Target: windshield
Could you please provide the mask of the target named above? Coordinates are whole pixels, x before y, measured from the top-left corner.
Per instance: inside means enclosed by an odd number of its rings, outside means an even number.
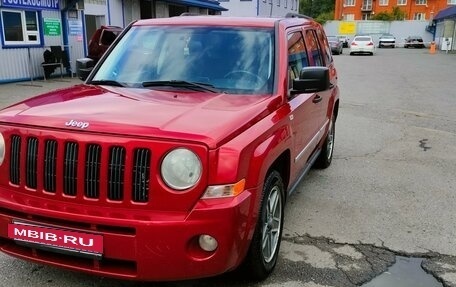
[[[140,26],[132,28],[119,42],[91,80],[103,82],[108,81],[120,83],[124,86],[159,89],[182,88],[187,86],[181,83],[196,83],[212,87],[226,93],[249,94],[272,94],[274,63],[274,42],[273,29],[245,28],[205,27],[174,27],[169,26],[151,27]]]
[[[337,37],[333,36],[327,36],[328,41],[333,42],[338,42],[339,40]]]

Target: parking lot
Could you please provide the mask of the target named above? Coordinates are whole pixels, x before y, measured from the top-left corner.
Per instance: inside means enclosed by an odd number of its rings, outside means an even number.
[[[274,274],[263,283],[244,282],[237,273],[209,279],[151,284],[120,281],[80,274],[26,262],[0,254],[0,286],[110,286],[270,286],[341,287],[360,286],[385,271],[396,260],[396,256],[420,258],[421,266],[446,286],[456,286],[456,192],[456,55],[442,53],[430,54],[428,49],[376,49],[375,56],[350,56],[346,47],[343,54],[334,56],[339,75],[341,102],[338,120],[336,124],[336,139],[333,163],[327,170],[312,170],[300,185],[299,190],[287,202],[284,233],[279,262]],[[0,103],[2,107],[12,102],[39,92],[80,82],[75,78],[66,82],[40,82],[41,88],[14,84],[0,85]]]

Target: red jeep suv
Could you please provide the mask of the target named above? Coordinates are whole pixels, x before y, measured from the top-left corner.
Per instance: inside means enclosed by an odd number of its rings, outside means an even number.
[[[47,93],[0,110],[0,251],[18,258],[98,275],[126,279],[158,281],[196,278],[212,276],[242,267],[256,280],[264,279],[272,272],[277,262],[284,221],[285,202],[311,167],[327,168],[332,160],[339,95],[336,71],[323,27],[308,17],[292,14],[282,18],[230,18],[215,16],[186,16],[136,21],[126,28],[94,68],[83,84]]]

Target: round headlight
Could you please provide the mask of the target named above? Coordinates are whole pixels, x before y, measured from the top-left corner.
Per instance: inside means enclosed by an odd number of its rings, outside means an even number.
[[[177,148],[168,153],[165,157],[162,163],[161,168],[161,174],[164,181],[168,186],[174,189],[178,190],[182,190],[190,188],[194,186],[198,182],[201,177],[202,169],[202,165],[200,160],[198,156],[193,152],[185,148]]]
[[[5,145],[5,141],[3,136],[0,132],[0,165],[2,164],[5,156],[5,149],[6,151]]]

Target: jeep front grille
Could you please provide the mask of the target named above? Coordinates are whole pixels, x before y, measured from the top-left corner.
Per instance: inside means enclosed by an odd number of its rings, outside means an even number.
[[[78,144],[74,142],[68,142],[65,144],[64,161],[64,180],[63,193],[66,195],[75,196],[77,189],[77,184],[78,150]]]
[[[20,158],[21,142],[21,138],[18,136],[14,135],[11,139],[10,166],[10,182],[16,185],[19,185],[20,181]]]
[[[49,192],[56,192],[56,182],[57,148],[57,142],[54,140],[47,140],[45,143],[44,167],[43,171],[44,173],[44,184],[43,189]]]
[[[125,161],[125,148],[117,146],[113,146],[115,147],[111,147],[110,153],[109,174],[109,179],[108,183],[110,192],[108,194],[108,198],[111,200],[122,200],[124,191],[124,183]]]
[[[20,186],[24,184],[27,189],[37,190],[41,189],[46,192],[53,193],[60,193],[68,197],[82,197],[88,199],[102,199],[114,201],[121,201],[129,199],[135,202],[148,202],[149,198],[150,180],[151,150],[144,148],[136,148],[129,150],[122,146],[116,145],[109,146],[104,151],[102,146],[98,144],[69,141],[43,140],[37,137],[28,137],[24,139],[18,135],[12,135],[10,145],[10,162],[9,179],[11,184]],[[132,178],[127,183],[130,188],[125,185],[127,176]],[[131,194],[125,195],[126,190],[131,190]],[[25,149],[20,143],[25,140]],[[21,167],[21,162],[25,162],[25,167]]]

